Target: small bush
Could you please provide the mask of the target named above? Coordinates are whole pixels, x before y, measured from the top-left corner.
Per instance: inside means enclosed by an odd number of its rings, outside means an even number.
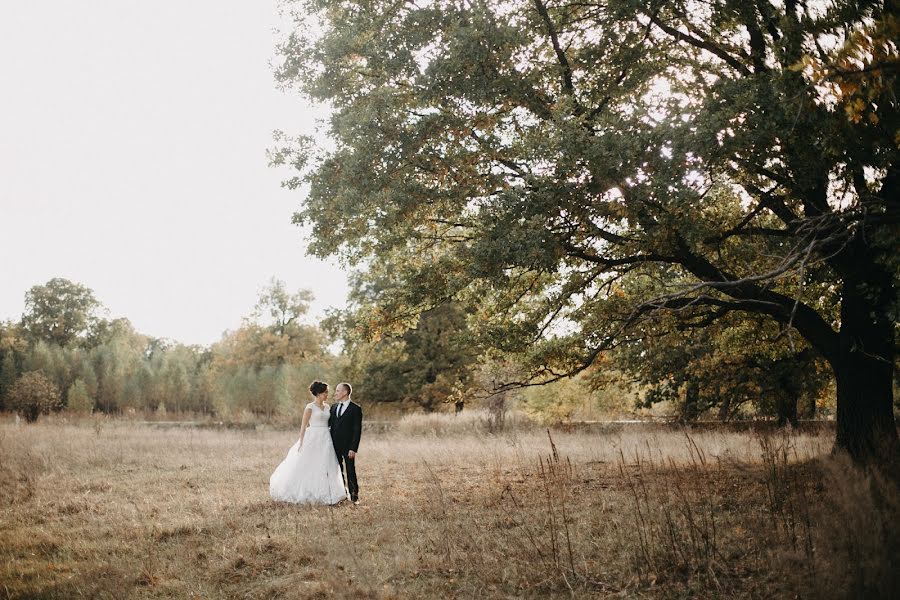
[[[59,410],[62,406],[60,395],[56,385],[40,372],[34,371],[25,374],[15,382],[10,391],[9,398],[11,408],[23,416],[27,422],[35,422],[41,414],[46,414],[53,410]]]

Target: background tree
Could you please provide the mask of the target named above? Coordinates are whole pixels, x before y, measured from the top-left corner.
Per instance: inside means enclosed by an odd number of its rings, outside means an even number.
[[[287,291],[284,282],[273,278],[261,292],[252,316],[229,340],[235,345],[235,351],[246,364],[252,364],[258,368],[267,365],[273,366],[286,363],[298,364],[309,358],[321,358],[326,350],[324,336],[318,327],[302,323],[302,319],[307,313],[314,295],[308,290],[300,290],[292,294]]]
[[[728,420],[739,414],[775,416],[780,425],[797,424],[799,416],[814,417],[816,403],[827,387],[831,378],[822,360],[800,340],[793,350],[787,341],[778,338],[778,330],[760,317],[749,318],[732,315],[704,328],[702,337],[680,323],[676,327],[662,318],[660,323],[643,322],[637,342],[624,344],[611,354],[612,361],[644,389],[641,406],[648,408],[659,402],[671,402],[681,420],[692,420],[709,413],[721,420]]]
[[[25,295],[25,311],[22,318],[22,325],[27,334],[34,340],[41,340],[63,347],[67,346],[79,339],[83,340],[91,329],[99,322],[98,312],[102,307],[91,290],[85,286],[62,278],[53,278],[45,284],[32,287]]]
[[[76,377],[74,367],[82,353],[79,348],[64,348],[54,343],[48,343],[42,340],[32,344],[22,358],[22,371],[28,371],[39,372],[52,381],[57,389],[61,391],[67,390]],[[62,400],[65,404],[65,396]]]
[[[605,360],[602,367],[596,366],[578,375],[543,386],[533,386],[523,391],[519,407],[532,418],[542,422],[553,424],[564,424],[580,421],[631,419],[641,416],[638,404],[641,399],[641,388],[630,384],[627,374],[616,371],[610,360]]]
[[[699,5],[686,1],[612,2],[529,1],[428,4],[318,0],[298,3],[297,28],[281,47],[280,79],[333,106],[330,149],[315,150],[308,141],[280,138],[272,162],[289,163],[302,171],[289,185],[309,184],[309,194],[295,221],[312,227],[314,254],[340,254],[351,262],[377,257],[392,280],[379,302],[381,327],[410,323],[411,316],[453,299],[466,304],[478,342],[519,358],[531,374],[518,385],[543,384],[582,371],[623,340],[645,318],[661,311],[686,320],[717,318],[732,312],[759,313],[802,335],[834,371],[837,395],[837,444],[859,460],[894,461],[900,448],[893,416],[892,383],[896,336],[900,168],[897,164],[896,36],[897,2],[774,3],[717,0]],[[665,294],[626,299],[611,293],[616,281],[629,272],[659,279]]]
[[[94,405],[93,398],[89,395],[87,387],[84,381],[80,379],[76,379],[67,391],[67,408],[74,412],[84,414],[89,414],[93,411]]]
[[[28,372],[18,379],[13,386],[9,394],[9,402],[12,409],[20,413],[27,422],[36,422],[40,414],[45,414],[63,407],[58,388],[51,380],[39,372]]]
[[[138,374],[145,359],[145,351],[147,347],[147,338],[136,331],[127,319],[121,318],[109,323],[106,334],[98,339],[103,343],[91,349],[90,354],[92,366],[97,379],[96,407],[106,413],[115,413],[125,409],[144,408],[140,389],[130,383]]]
[[[0,323],[0,409],[11,409],[8,396],[24,370],[36,372],[53,384],[62,404],[74,411],[116,413],[156,412],[176,415],[217,413],[222,417],[241,417],[246,414],[299,420],[307,394],[305,390],[311,380],[324,375],[336,380],[341,363],[329,354],[320,328],[301,322],[312,296],[308,292],[286,293],[283,283],[273,280],[262,293],[253,316],[238,331],[226,333],[221,341],[210,348],[184,345],[171,340],[147,336],[137,331],[126,318],[102,319],[93,314],[83,318],[84,327],[68,327],[67,344],[60,344],[59,330],[51,328],[41,316],[52,314],[50,310],[33,311],[30,330],[17,323]],[[71,288],[54,279],[38,293],[30,289],[29,298],[56,297],[47,305],[72,304]],[[48,303],[31,303],[33,307],[43,306]]]
[[[402,336],[405,358],[399,365],[402,387],[406,396],[427,411],[432,411],[447,400],[454,392],[469,387],[478,356],[477,349],[469,338],[465,312],[458,302],[450,302],[423,312],[416,327],[405,332]]]
[[[319,327],[301,322],[312,299],[312,294],[304,289],[292,294],[287,292],[283,282],[273,279],[262,291],[251,318],[247,319],[238,330],[224,333],[222,340],[212,346],[207,374],[208,390],[219,414],[239,415],[245,412],[270,419],[277,415],[299,418],[308,395],[306,388],[313,379],[325,377],[336,373],[337,366],[333,358],[328,354],[325,336]]]
[[[379,297],[389,280],[374,264],[367,270],[352,277],[347,309],[333,314],[326,325],[331,331],[342,337],[349,366],[347,376],[355,382],[354,394],[361,399],[378,402],[407,402],[415,404],[429,412],[448,400],[450,396],[468,388],[479,357],[478,349],[469,335],[467,319],[463,306],[457,302],[448,302],[422,312],[405,330],[386,330],[378,328]]]
[[[21,357],[27,349],[27,343],[19,325],[11,322],[0,322],[0,410],[5,410],[7,406],[7,397],[20,372]]]
[[[264,319],[268,318],[269,322],[264,324],[270,327],[279,335],[284,335],[289,326],[297,322],[308,312],[310,302],[314,299],[311,291],[302,289],[293,294],[289,293],[284,282],[273,277],[268,285],[264,287],[255,306],[254,315],[257,319]]]
[[[468,338],[465,316],[459,304],[451,303],[434,308],[422,313],[416,326],[406,331],[398,337],[386,337],[376,342],[364,342],[353,347],[348,354],[350,364],[356,366],[354,379],[359,382],[359,397],[382,402],[403,401],[413,403],[430,412],[446,401],[454,392],[468,387],[478,357]]]
[[[817,401],[833,379],[823,361],[803,339],[761,314],[733,311],[721,314],[700,314],[694,320],[660,312],[638,322],[611,353],[612,363],[632,377],[643,390],[642,406],[648,408],[659,402],[670,402],[682,420],[692,420],[715,411],[720,420],[726,420],[738,414],[776,416],[780,425],[797,424],[799,406],[802,402],[807,418],[814,415]],[[663,280],[625,275],[617,282],[614,291],[620,297],[662,296],[664,289],[648,292],[647,288]],[[605,379],[605,373],[596,369],[594,378]]]
[[[2,362],[0,362],[0,410],[4,410],[6,403],[6,398],[18,376],[14,352],[10,351],[5,351],[2,356]]]

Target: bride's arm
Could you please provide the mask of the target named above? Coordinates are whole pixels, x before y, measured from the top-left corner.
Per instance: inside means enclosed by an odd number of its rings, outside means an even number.
[[[311,408],[307,407],[304,411],[301,425],[300,442],[298,446],[298,453],[302,447],[303,439],[312,413]]]

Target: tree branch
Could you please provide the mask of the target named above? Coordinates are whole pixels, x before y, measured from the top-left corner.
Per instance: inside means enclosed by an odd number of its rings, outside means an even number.
[[[655,15],[647,15],[651,21],[655,25],[664,32],[679,41],[684,41],[693,46],[711,53],[722,60],[743,75],[747,76],[752,75],[751,70],[734,57],[729,54],[723,49],[709,41],[692,36],[664,23]]]
[[[562,70],[562,87],[565,92],[574,99],[575,94],[572,69],[567,57],[559,42],[558,36],[556,29],[545,5],[542,0],[534,0],[535,7],[545,24],[556,56]]]

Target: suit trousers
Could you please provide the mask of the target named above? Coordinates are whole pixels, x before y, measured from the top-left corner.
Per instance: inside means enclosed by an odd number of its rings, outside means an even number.
[[[340,465],[342,474],[345,478],[348,491],[352,500],[355,501],[358,499],[358,485],[355,467],[355,459],[348,457],[345,452],[344,454],[338,453],[338,461]]]

